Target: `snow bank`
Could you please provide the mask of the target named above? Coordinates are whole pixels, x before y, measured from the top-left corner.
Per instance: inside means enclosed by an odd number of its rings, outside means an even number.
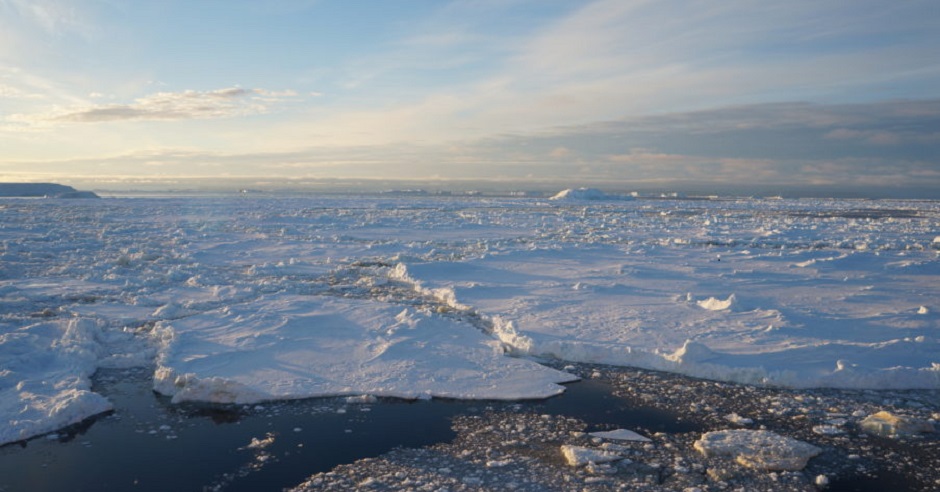
[[[164,347],[159,358],[153,389],[173,397],[174,402],[193,400],[226,403],[246,403],[276,399],[292,399],[319,396],[365,394],[405,398],[520,399],[549,397],[564,390],[557,383],[573,381],[576,377],[526,360],[505,356],[499,344],[469,324],[418,310],[367,300],[324,297],[280,295],[162,324]]]
[[[90,391],[90,377],[97,368],[101,348],[96,339],[100,328],[92,319],[64,319],[37,323],[18,329],[0,324],[0,444],[24,439],[58,429],[111,409],[111,404],[103,397]]]

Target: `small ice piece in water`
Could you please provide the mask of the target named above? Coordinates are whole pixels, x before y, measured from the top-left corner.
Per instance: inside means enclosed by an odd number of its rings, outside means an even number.
[[[929,433],[934,431],[934,427],[931,423],[911,417],[899,416],[886,411],[881,411],[867,417],[861,421],[860,426],[864,431],[874,435],[885,437],[893,437],[910,436],[922,433]]]
[[[570,466],[578,466],[585,465],[589,463],[604,463],[622,460],[624,456],[608,451],[588,448],[579,446],[569,445],[562,445],[560,449]]]
[[[925,306],[920,306],[917,312],[917,314],[924,315],[929,314],[930,310]]]
[[[736,413],[730,413],[723,418],[735,425],[744,426],[750,425],[754,423],[753,419],[743,417]]]
[[[363,394],[365,395],[352,396],[346,397],[346,402],[350,404],[355,404],[359,403],[363,404],[374,403],[378,400],[375,396],[367,394]]]
[[[650,439],[631,430],[625,429],[617,429],[615,430],[589,433],[593,436],[606,439],[626,441],[647,442],[651,442]]]
[[[275,435],[271,433],[267,433],[264,439],[252,438],[251,442],[248,445],[240,449],[264,449],[268,447],[275,442]]]
[[[765,430],[753,430],[740,429],[709,432],[702,435],[701,439],[694,442],[693,447],[707,457],[725,457],[734,458],[737,463],[750,468],[771,471],[785,470],[790,471],[798,471],[805,467],[809,459],[821,453],[821,449],[808,443],[784,436]]]
[[[834,425],[817,425],[812,428],[813,432],[820,435],[838,435],[844,433],[843,429],[840,428]]]
[[[825,487],[829,485],[829,480],[827,476],[822,474],[819,475],[815,477],[815,484],[819,487]]]

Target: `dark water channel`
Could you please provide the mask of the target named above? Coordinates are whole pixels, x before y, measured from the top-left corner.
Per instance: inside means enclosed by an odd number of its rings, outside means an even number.
[[[380,455],[396,447],[419,447],[453,439],[450,421],[455,415],[494,410],[512,410],[565,415],[581,419],[598,428],[618,427],[671,432],[697,430],[695,426],[661,411],[631,407],[628,402],[612,395],[610,386],[594,380],[572,383],[564,395],[547,400],[519,402],[433,400],[412,402],[388,399],[370,403],[350,403],[344,398],[326,398],[245,406],[174,405],[151,391],[148,371],[102,371],[96,378],[96,390],[114,402],[115,411],[56,433],[0,448],[0,492],[29,491],[112,491],[223,490],[227,491],[276,490],[296,485],[313,473],[330,470],[336,465]]]

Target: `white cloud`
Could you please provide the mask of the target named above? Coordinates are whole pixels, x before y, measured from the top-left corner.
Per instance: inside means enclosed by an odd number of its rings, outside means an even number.
[[[129,104],[113,104],[91,105],[58,111],[43,118],[51,121],[90,123],[129,120],[178,120],[222,118],[262,113],[268,110],[268,104],[278,102],[284,98],[296,96],[294,91],[272,91],[261,89],[247,89],[232,87],[208,91],[187,90],[180,92],[161,92],[142,97]]]

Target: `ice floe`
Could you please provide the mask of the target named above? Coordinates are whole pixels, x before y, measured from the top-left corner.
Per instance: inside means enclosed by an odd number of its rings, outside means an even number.
[[[501,399],[544,398],[564,391],[557,383],[572,381],[575,377],[524,359],[507,357],[498,343],[471,325],[424,311],[360,299],[288,295],[274,296],[175,321],[160,323],[164,347],[159,357],[153,389],[173,397],[173,401],[205,401],[225,403],[252,403],[258,401],[336,395],[369,395],[407,398],[440,397],[471,399]]]

